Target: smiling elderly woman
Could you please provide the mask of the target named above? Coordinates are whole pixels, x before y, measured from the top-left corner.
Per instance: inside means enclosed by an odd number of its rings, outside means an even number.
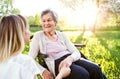
[[[91,79],[102,79],[102,73],[98,65],[95,64],[85,59],[81,58],[81,54],[80,53],[74,45],[65,34],[66,33],[60,32],[55,30],[57,23],[57,14],[51,10],[50,9],[46,9],[48,10],[43,11],[41,15],[41,19],[43,31],[39,31],[35,33],[31,43],[30,48],[29,55],[33,57],[34,59],[37,55],[39,50],[41,52],[39,53],[45,54],[49,57],[43,59],[45,60],[45,61],[50,71],[49,71],[45,68],[40,65],[39,64],[40,71],[41,69],[41,74],[44,79],[54,79],[55,76],[56,78],[57,79]]]

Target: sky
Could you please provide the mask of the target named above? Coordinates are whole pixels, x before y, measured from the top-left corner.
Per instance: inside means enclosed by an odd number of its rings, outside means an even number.
[[[74,16],[73,12],[70,12],[72,11],[68,8],[63,7],[63,4],[58,0],[14,0],[14,5],[13,3],[14,8],[16,8],[20,10],[21,14],[28,16],[32,16],[30,15],[34,16],[38,13],[42,13],[40,12],[48,8],[49,8],[53,10],[57,13],[60,18],[65,16],[67,19],[67,21],[71,20],[70,21],[74,18],[71,16]]]
[[[67,12],[65,8],[64,9],[60,1],[58,0],[14,0],[14,5],[12,5],[16,8],[18,8],[21,12],[21,14],[28,15],[36,15],[34,14],[39,13],[45,9],[50,8],[54,10],[59,13]]]
[[[73,11],[69,8],[63,7],[63,4],[58,0],[14,0],[14,5],[13,3],[14,8],[16,8],[20,10],[21,14],[28,16],[32,15],[33,16],[34,16],[38,13],[42,13],[40,12],[48,8],[49,8],[53,10],[57,13],[60,18],[62,17],[66,17],[68,22],[76,25],[80,25],[84,23],[91,25],[89,24],[92,23],[93,23],[91,19],[92,16],[93,19],[93,22],[95,18],[94,19],[93,17],[95,17],[95,14],[93,14],[93,12],[96,13],[93,11],[97,11],[96,10],[90,11],[95,8],[93,5],[94,4],[91,4],[89,0],[86,0],[88,1],[84,3],[85,9],[86,10],[82,9],[82,12],[79,8],[78,10],[80,11],[77,12]]]

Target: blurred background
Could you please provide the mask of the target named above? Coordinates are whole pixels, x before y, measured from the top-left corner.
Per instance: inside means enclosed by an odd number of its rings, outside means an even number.
[[[87,46],[81,49],[79,47],[78,49],[84,53],[86,57],[92,61],[93,61],[98,64],[100,64],[102,70],[108,78],[109,79],[120,79],[120,0],[0,0],[0,19],[3,15],[10,14],[21,14],[26,16],[29,22],[31,32],[32,32],[33,35],[36,31],[42,30],[41,25],[40,17],[41,11],[45,10],[45,9],[49,8],[55,11],[58,15],[58,24],[56,29],[64,31],[69,37],[71,41],[75,44],[84,44]],[[29,45],[26,45],[25,49],[23,53],[26,54],[27,54],[29,49]]]

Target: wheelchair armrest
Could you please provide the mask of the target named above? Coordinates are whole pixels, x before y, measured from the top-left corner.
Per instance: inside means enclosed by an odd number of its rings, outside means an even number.
[[[30,38],[31,40],[33,37],[33,35],[31,35]]]
[[[86,46],[85,44],[75,44],[74,43],[75,47],[80,48],[82,48]]]
[[[79,48],[82,48],[86,46],[85,44],[75,44],[74,43],[75,47]],[[81,52],[79,53],[81,53],[81,57],[82,57],[86,59],[88,58]]]

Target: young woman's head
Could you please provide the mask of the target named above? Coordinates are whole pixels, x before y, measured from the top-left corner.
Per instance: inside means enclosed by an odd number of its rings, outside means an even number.
[[[23,17],[20,15],[7,15],[3,17],[2,18],[0,22],[0,62],[6,61],[7,60],[12,56],[16,55],[21,52],[22,52],[22,51],[24,48],[25,43],[26,31],[28,28],[27,22],[24,17]]]
[[[24,38],[25,44],[29,44],[30,38],[30,33],[29,26],[27,22],[26,18],[21,15],[18,15],[22,20],[24,22],[26,30],[25,29],[25,34]]]

